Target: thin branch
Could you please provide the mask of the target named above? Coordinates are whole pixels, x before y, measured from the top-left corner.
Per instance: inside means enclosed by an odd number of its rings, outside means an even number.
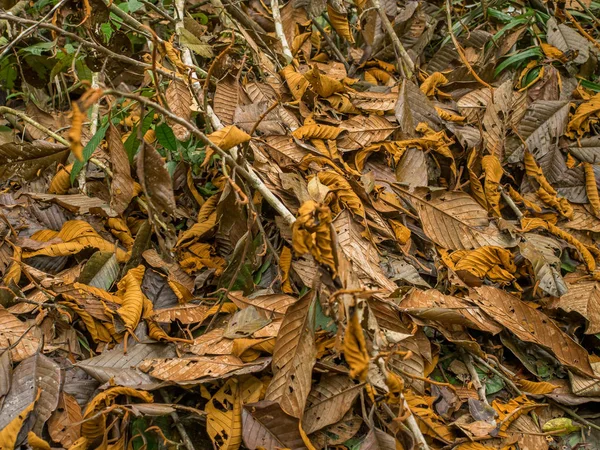
[[[0,114],[10,114],[16,116],[54,139],[58,142],[68,147],[70,146],[70,143],[65,139],[32,119],[24,113],[5,106],[0,106]]]
[[[283,28],[280,12],[278,0],[271,0],[272,16],[274,22],[275,28],[275,32],[277,36],[281,43],[284,56],[288,64],[293,61],[293,56],[284,33]]]
[[[492,86],[479,77],[480,76],[476,73],[466,57],[462,48],[455,35],[454,34],[452,26],[451,9],[451,5],[450,0],[446,0],[446,7],[447,23],[450,36],[457,52],[461,60],[465,65],[471,74],[479,83],[488,88],[489,88],[493,97],[493,90]]]
[[[45,21],[54,14],[54,12],[58,9],[64,4],[66,0],[61,0],[45,15],[37,22],[21,32],[21,33],[10,41],[6,46],[0,55],[0,60],[2,60],[15,45],[23,39],[32,33],[39,25]]]
[[[473,364],[473,360],[470,354],[462,352],[462,358],[468,370],[471,377],[471,380],[479,395],[481,401],[488,405],[489,405],[486,394],[486,390],[485,385],[482,384],[479,378],[479,376]]]
[[[391,23],[386,14],[385,10],[381,5],[380,0],[371,0],[373,6],[377,11],[381,20],[385,30],[391,40],[395,50],[398,69],[406,78],[412,78],[415,68],[414,62],[412,60],[404,47],[400,41]]]
[[[181,437],[184,446],[189,450],[195,450],[193,443],[186,431],[184,426],[180,421],[179,416],[177,412],[172,412],[170,415]],[[167,390],[163,388],[159,390],[160,393],[166,403],[171,404],[172,402]]]
[[[329,47],[336,56],[341,63],[343,63],[345,68],[347,72],[350,70],[350,66],[344,56],[339,49],[332,40],[331,38],[322,27],[314,17],[312,20],[313,24],[317,29],[323,37],[325,41]]]
[[[78,35],[64,30],[61,28],[51,24],[41,23],[37,27],[48,29],[76,41],[85,46],[93,49],[117,61],[125,63],[147,70],[152,70],[152,65],[114,52],[105,47],[86,40]],[[28,25],[37,24],[36,21],[13,16],[5,13],[0,13],[0,20],[6,20],[12,22],[19,23],[23,25]],[[173,72],[157,69],[157,72],[166,77],[172,79],[176,77],[176,76]],[[197,72],[203,76],[206,74],[202,69],[194,67]]]
[[[286,206],[275,196],[258,176],[254,172],[248,164],[241,165],[227,152],[223,150],[212,142],[203,132],[194,125],[186,120],[174,114],[162,106],[144,97],[115,90],[110,89],[105,91],[103,95],[109,95],[128,98],[153,108],[158,112],[166,116],[174,122],[182,125],[209,147],[222,157],[231,166],[254,188],[258,190],[266,201],[279,213],[288,224],[294,223],[296,219]]]

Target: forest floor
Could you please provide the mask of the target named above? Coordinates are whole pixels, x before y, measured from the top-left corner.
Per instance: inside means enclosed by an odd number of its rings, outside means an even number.
[[[425,0],[240,0],[2,0],[0,22],[0,449],[187,449],[507,450],[600,449],[600,194],[600,79],[600,3],[595,1]]]

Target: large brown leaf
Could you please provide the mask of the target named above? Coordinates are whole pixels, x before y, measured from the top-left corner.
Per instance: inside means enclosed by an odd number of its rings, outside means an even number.
[[[44,170],[54,163],[64,163],[69,154],[69,149],[62,145],[54,144],[44,141],[35,141],[32,143],[7,143],[0,145],[0,179],[21,178],[27,181],[37,176],[39,172]]]
[[[263,370],[270,362],[271,358],[260,358],[250,363],[245,363],[240,359],[232,355],[223,355],[221,356],[207,356],[180,358],[162,359],[147,359],[138,366],[139,369],[160,380],[175,382],[181,384],[199,384],[228,376],[257,372]]]
[[[425,234],[438,245],[451,250],[465,250],[474,249],[486,245],[502,247],[512,247],[516,241],[509,236],[502,233],[495,224],[490,222],[487,211],[480,206],[475,200],[466,193],[453,191],[443,192],[439,191],[431,194],[430,200],[412,195],[408,196],[415,205],[420,217]],[[401,194],[406,194],[406,191],[400,191]]]
[[[600,332],[600,283],[593,281],[578,281],[580,282],[567,283],[567,292],[559,298],[554,299],[551,304],[552,307],[560,309],[567,312],[573,311],[579,313],[588,323],[585,334],[596,334]]]
[[[176,207],[171,178],[167,170],[163,159],[154,147],[144,142],[137,157],[137,175],[144,192],[152,206],[159,214],[164,213],[171,215]]]
[[[169,107],[174,114],[181,118],[189,121],[191,117],[192,97],[187,85],[182,79],[175,78],[170,81],[168,88],[166,89],[165,96]],[[184,141],[188,139],[190,135],[190,131],[180,124],[170,121],[173,132],[176,138],[181,141]]]
[[[294,297],[283,294],[277,294],[263,295],[247,297],[243,296],[241,291],[228,292],[228,297],[237,306],[241,309],[252,306],[266,313],[268,317],[284,317],[285,314],[289,307],[297,301]]]
[[[303,428],[307,434],[312,433],[327,426],[335,423],[342,419],[348,411],[354,401],[363,387],[363,385],[354,383],[348,376],[339,375],[323,378],[314,386],[309,395],[307,401],[307,407],[302,420]]]
[[[365,439],[360,446],[360,450],[396,450],[397,446],[396,441],[394,437],[379,429],[375,428],[371,428]]]
[[[484,311],[517,336],[521,340],[539,345],[551,351],[562,364],[584,375],[594,376],[587,351],[559,328],[553,321],[540,311],[529,306],[517,298],[499,289],[491,287],[476,288],[477,295],[472,296],[473,301],[481,307]]]
[[[131,176],[131,169],[126,151],[119,132],[115,126],[111,124],[108,129],[106,135],[113,173],[111,188],[111,199],[110,204],[113,209],[121,215],[132,200],[134,193],[134,182]]]
[[[40,396],[35,405],[35,421],[26,423],[36,434],[40,435],[45,423],[56,408],[58,404],[63,375],[59,366],[49,358],[38,353],[19,363],[14,372],[11,388],[4,401],[0,414],[0,430],[3,428],[37,398],[40,389]]]
[[[565,131],[568,120],[570,105],[568,101],[537,101],[529,106],[523,118],[519,124],[518,131],[519,138],[523,140],[523,144],[520,142],[508,157],[508,162],[521,162],[526,149],[534,154],[537,158],[541,157],[556,145],[556,141]]]
[[[444,324],[453,324],[465,326],[471,328],[496,334],[502,331],[502,327],[488,317],[475,305],[467,299],[463,299],[453,296],[445,295],[434,289],[423,291],[414,288],[407,296],[402,299],[399,306],[406,312],[421,319],[435,321]]]
[[[356,116],[340,124],[338,128],[348,131],[338,138],[338,146],[341,151],[357,150],[365,147],[374,142],[384,141],[393,132],[396,127],[391,124],[388,120],[383,117],[376,115],[371,115],[367,116]]]
[[[312,369],[316,361],[316,349],[314,337],[314,308],[315,292],[311,291],[288,308],[278,333],[274,351],[272,367],[274,375],[265,393],[265,400],[277,401],[285,413],[293,417],[302,418],[312,382]]]
[[[40,338],[37,327],[26,324],[9,312],[4,307],[0,306],[0,348],[5,349],[10,348],[10,354],[13,361],[18,362],[23,360],[35,354],[40,343]]]
[[[112,385],[149,389],[158,385],[155,379],[136,368],[145,360],[151,358],[167,358],[176,356],[175,350],[169,346],[162,344],[150,344],[138,343],[132,347],[130,346],[126,352],[121,348],[116,348],[105,351],[101,354],[95,357],[81,361],[77,366],[81,368],[87,373],[102,383],[107,383],[110,379]]]
[[[257,403],[245,404],[242,410],[242,418],[243,440],[246,447],[251,450],[262,448],[269,450],[281,449],[300,450],[307,449],[299,430],[299,420],[287,414],[283,411],[278,403],[270,401],[264,400]]]

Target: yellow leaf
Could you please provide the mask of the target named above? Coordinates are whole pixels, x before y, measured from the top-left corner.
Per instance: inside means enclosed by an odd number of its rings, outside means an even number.
[[[292,261],[292,253],[289,247],[284,246],[281,252],[279,261],[279,265],[282,275],[282,292],[290,294],[294,292],[292,288],[291,282],[289,277]]]
[[[81,141],[82,129],[83,123],[85,118],[85,114],[81,110],[77,102],[72,102],[72,111],[71,126],[67,136],[70,143],[70,147],[71,151],[76,158],[81,162],[84,160],[83,155],[83,146]]]
[[[388,219],[388,222],[392,228],[393,231],[396,238],[401,245],[406,244],[410,239],[411,235],[411,231],[404,225],[400,221],[392,219]]]
[[[438,87],[444,84],[448,84],[448,79],[444,75],[439,72],[434,72],[421,84],[420,89],[423,93],[429,97],[433,96],[439,92]]]
[[[600,197],[598,191],[594,170],[592,165],[586,162],[584,165],[586,187],[586,191],[590,205],[595,216],[600,218]]]
[[[296,253],[301,255],[307,253],[312,254],[316,261],[330,268],[334,277],[336,273],[336,265],[332,246],[331,223],[332,221],[331,212],[328,207],[319,204],[311,200],[303,203],[298,212],[298,217],[292,228],[292,240],[294,249]]]
[[[547,43],[541,43],[541,48],[543,52],[547,58],[554,59],[562,61],[566,58],[562,51],[555,47]]]
[[[495,409],[498,414],[497,422],[500,424],[498,435],[502,437],[506,437],[506,431],[510,425],[512,423],[519,417],[540,406],[542,406],[528,399],[526,396],[523,395],[512,399],[508,403],[503,403],[496,399],[493,401],[491,406]]]
[[[133,333],[137,327],[139,321],[142,316],[142,312],[144,304],[144,295],[141,289],[141,281],[146,267],[142,265],[135,268],[130,269],[118,284],[119,293],[122,300],[122,304],[117,313],[124,323],[127,330]]]
[[[546,382],[535,382],[521,379],[517,381],[517,385],[524,391],[531,394],[539,395],[548,394],[552,392],[559,387],[559,386]]]
[[[107,224],[110,229],[110,232],[127,248],[131,248],[134,243],[134,239],[127,225],[125,220],[121,218],[110,218],[107,220]]]
[[[499,188],[499,186],[503,173],[502,165],[495,155],[487,155],[482,158],[481,166],[485,175],[484,190],[489,210],[493,211],[496,216],[501,217],[500,208],[500,200],[501,194]]]
[[[562,215],[567,218],[572,219],[573,213],[573,209],[567,199],[562,197],[557,197],[557,192],[549,183],[535,160],[534,156],[530,152],[526,151],[524,157],[524,161],[526,172],[526,174],[537,182],[539,186],[537,193],[538,197],[547,205],[554,208]]]
[[[212,142],[223,150],[228,150],[236,146],[251,140],[251,137],[246,133],[234,125],[230,125],[212,133],[208,137]]]
[[[331,24],[339,36],[346,40],[351,44],[355,42],[352,34],[350,28],[346,12],[341,12],[334,8],[328,1],[327,6],[328,14]]]
[[[345,331],[343,345],[345,359],[350,367],[350,377],[357,379],[362,382],[366,380],[368,372],[369,362],[369,355],[367,349],[362,327],[359,322],[358,314],[355,312],[349,320]]]
[[[39,397],[39,391],[36,400],[24,409],[5,427],[0,432],[0,449],[13,450],[15,446],[18,435],[25,420],[33,410],[35,403]]]
[[[491,246],[483,246],[474,250],[459,250],[443,257],[444,262],[456,271],[466,271],[481,279],[487,278],[494,282],[507,284],[515,280],[513,275],[516,271],[516,266],[514,263],[514,257],[510,251],[499,247]]]
[[[345,86],[337,80],[320,73],[318,67],[314,66],[312,70],[305,73],[304,76],[309,82],[316,93],[322,97],[328,97],[336,93],[340,93],[345,91]]]
[[[206,423],[207,431],[213,443],[215,449],[232,450],[236,450],[240,447],[242,440],[242,427],[241,414],[242,406],[239,391],[238,381],[235,377],[225,383],[215,394],[207,404],[205,410],[207,414]]]
[[[309,125],[304,125],[298,128],[292,132],[293,136],[298,139],[336,139],[343,130],[342,128],[332,126],[316,124],[311,124]]]
[[[4,282],[6,286],[10,286],[12,282],[16,285],[18,285],[22,273],[21,264],[22,254],[22,250],[20,247],[14,246],[13,254],[12,257],[13,261],[8,268],[4,276]]]
[[[320,171],[317,176],[320,182],[329,188],[330,192],[334,193],[338,203],[333,205],[329,202],[334,212],[338,212],[342,209],[341,206],[345,206],[355,214],[365,218],[365,211],[362,202],[349,183],[344,177],[333,171]]]
[[[44,440],[36,435],[33,431],[29,431],[27,437],[27,441],[30,447],[34,450],[51,450],[51,446]]]
[[[84,420],[82,424],[82,437],[90,441],[94,441],[96,439],[104,436],[106,431],[107,414],[98,414],[103,410],[113,405],[117,396],[124,395],[139,399],[144,402],[153,402],[153,397],[150,393],[127,387],[113,387],[96,395],[88,404],[84,413]]]
[[[590,127],[592,123],[596,123],[598,120],[598,114],[600,111],[600,92],[586,102],[579,105],[568,124],[567,129],[570,133],[572,137],[578,136],[581,137],[590,132]]]
[[[448,121],[455,122],[463,122],[467,119],[465,117],[451,112],[436,106],[435,105],[435,109],[441,119]]]
[[[53,194],[60,194],[58,195],[66,194],[71,185],[70,179],[70,175],[73,165],[72,163],[67,166],[60,166],[57,172],[52,179],[52,180],[48,189],[48,193]]]
[[[32,239],[38,240],[44,242],[57,237],[64,241],[61,243],[52,244],[37,251],[23,252],[24,259],[36,256],[48,256],[53,257],[74,255],[85,249],[92,248],[105,252],[116,252],[118,262],[126,262],[129,258],[129,254],[117,247],[115,244],[105,240],[86,222],[79,220],[72,220],[64,223],[60,232],[56,233],[53,231],[43,231],[32,235]]]
[[[596,268],[596,262],[592,255],[583,243],[582,243],[570,234],[550,223],[544,220],[536,218],[523,218],[521,221],[521,226],[524,232],[530,231],[535,229],[542,228],[547,230],[552,234],[564,240],[575,247],[579,252],[589,271],[594,272]]]
[[[570,434],[577,431],[582,427],[574,423],[570,418],[563,417],[561,418],[557,418],[551,419],[544,423],[542,427],[542,431],[546,433],[553,433],[560,432],[559,436],[560,435],[565,435]]]
[[[309,85],[308,80],[301,74],[295,71],[294,67],[292,65],[288,65],[280,72],[284,77],[286,81],[292,95],[296,100],[300,100],[306,91]]]

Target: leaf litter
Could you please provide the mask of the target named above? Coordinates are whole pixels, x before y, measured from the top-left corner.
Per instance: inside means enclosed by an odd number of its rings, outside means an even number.
[[[598,29],[600,4],[587,0],[562,3],[499,1],[479,2],[328,0],[175,2],[86,0],[35,3],[7,1],[0,12],[0,419],[0,448],[51,449],[281,449],[521,449],[596,448],[600,439],[597,410],[600,399],[600,249],[595,239],[600,231],[600,98]]]

